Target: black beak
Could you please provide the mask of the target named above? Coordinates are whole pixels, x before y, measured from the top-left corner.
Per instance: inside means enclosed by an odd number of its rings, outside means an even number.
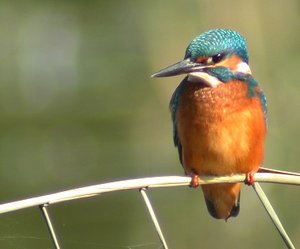
[[[196,63],[190,60],[190,58],[188,58],[184,60],[167,67],[151,75],[151,77],[165,77],[174,76],[182,74],[185,74],[197,71],[202,71],[203,65],[199,63]]]

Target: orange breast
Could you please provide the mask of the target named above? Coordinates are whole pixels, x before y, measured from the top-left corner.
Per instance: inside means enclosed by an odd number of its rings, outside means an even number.
[[[266,128],[263,111],[258,97],[247,98],[247,93],[248,89],[246,84],[240,82],[234,81],[229,83],[223,84],[215,88],[203,88],[200,84],[188,82],[180,98],[176,116],[178,137],[182,145],[182,157],[184,167],[187,173],[191,172],[199,174],[227,175],[234,173],[246,173],[258,169],[263,160],[263,153]]]

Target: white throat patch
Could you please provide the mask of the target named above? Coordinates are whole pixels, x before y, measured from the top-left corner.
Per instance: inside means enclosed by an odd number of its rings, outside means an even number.
[[[206,83],[209,87],[213,87],[214,88],[223,83],[219,80],[219,79],[204,72],[193,72],[188,74],[188,81],[193,82],[202,82]]]
[[[249,74],[251,75],[251,71],[249,65],[245,62],[242,62],[238,63],[235,70],[234,71],[238,73]]]

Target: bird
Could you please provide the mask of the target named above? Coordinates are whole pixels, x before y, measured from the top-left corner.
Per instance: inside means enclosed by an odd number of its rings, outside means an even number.
[[[220,28],[210,30],[201,34],[191,41],[186,50],[184,59],[153,74],[152,77],[169,77],[183,74],[186,76],[177,87],[171,98],[169,107],[173,124],[173,137],[174,143],[178,150],[180,160],[186,175],[192,176],[191,187],[197,187],[202,175],[223,176],[238,174],[245,174],[245,183],[249,185],[254,184],[254,176],[263,162],[264,154],[264,147],[267,128],[267,103],[265,94],[253,76],[249,64],[249,58],[245,38],[239,33],[233,30]],[[241,183],[201,185],[202,190],[208,211],[213,218],[226,220],[231,217],[235,217],[239,214],[240,204]]]

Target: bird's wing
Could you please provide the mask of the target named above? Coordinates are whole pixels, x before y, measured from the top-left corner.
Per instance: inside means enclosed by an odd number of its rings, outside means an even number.
[[[267,100],[265,95],[263,91],[261,90],[260,89],[259,96],[262,106],[263,110],[266,123],[267,125]]]
[[[169,106],[171,114],[173,126],[173,137],[174,145],[178,148],[179,158],[182,165],[182,146],[180,140],[178,136],[177,128],[176,113],[178,106],[179,102],[179,98],[184,88],[187,78],[185,78],[179,85],[176,89],[171,98]]]
[[[257,94],[258,98],[259,97],[264,115],[266,126],[267,128],[267,100],[265,95],[261,88],[258,86],[258,82],[251,76],[253,75],[243,74],[238,74],[237,78],[247,82],[249,87],[249,93],[248,93],[252,98],[253,96],[253,94]]]

